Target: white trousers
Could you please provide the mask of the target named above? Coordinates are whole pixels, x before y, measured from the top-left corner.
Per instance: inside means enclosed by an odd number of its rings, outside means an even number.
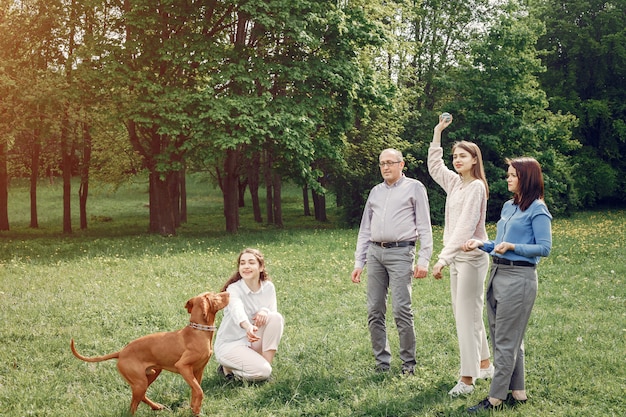
[[[489,258],[487,253],[483,252],[478,255],[474,253],[462,253],[458,255],[450,266],[450,284],[453,313],[455,318],[461,363],[460,375],[478,378],[480,374],[480,361],[490,358],[490,354],[483,317],[484,295],[484,284],[489,266]]]
[[[276,312],[268,313],[267,323],[258,329],[257,334],[261,340],[251,343],[238,341],[226,344],[220,347],[220,351],[215,355],[218,362],[223,366],[232,370],[233,374],[242,379],[254,381],[260,381],[269,379],[272,371],[272,365],[262,356],[262,352],[273,350],[277,350],[283,333],[284,325],[284,318],[280,313]]]

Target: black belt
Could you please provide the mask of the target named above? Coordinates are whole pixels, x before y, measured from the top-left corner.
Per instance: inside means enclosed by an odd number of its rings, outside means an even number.
[[[525,261],[513,261],[499,257],[495,256],[492,256],[492,259],[493,263],[497,264],[513,266],[532,267],[537,266],[533,263]]]
[[[371,242],[374,244],[383,248],[404,247],[411,246],[415,246],[415,241],[398,241],[394,242]]]

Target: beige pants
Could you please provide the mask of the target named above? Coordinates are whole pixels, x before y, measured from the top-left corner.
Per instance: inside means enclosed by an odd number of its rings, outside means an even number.
[[[459,375],[478,378],[480,374],[480,364],[481,360],[489,359],[490,353],[483,318],[484,294],[484,283],[489,267],[488,253],[481,252],[480,254],[474,253],[462,253],[458,255],[450,266],[450,284],[453,313],[455,318],[460,354],[461,369]]]
[[[266,380],[270,377],[272,370],[272,366],[260,353],[271,350],[277,350],[283,333],[284,325],[284,319],[280,313],[274,312],[268,314],[267,323],[258,329],[257,334],[260,338],[260,340],[251,344],[244,344],[237,342],[230,344],[224,346],[221,350],[218,361],[221,365],[232,370],[233,374],[242,379],[256,381]]]

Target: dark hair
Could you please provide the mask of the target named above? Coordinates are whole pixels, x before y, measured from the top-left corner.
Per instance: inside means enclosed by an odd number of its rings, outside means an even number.
[[[536,199],[544,200],[544,184],[541,166],[538,161],[531,157],[518,157],[520,158],[508,159],[505,161],[515,169],[518,179],[518,186],[513,198],[514,204],[518,205],[522,211],[526,210]]]
[[[489,188],[484,169],[482,154],[479,147],[475,143],[467,141],[458,141],[453,144],[452,149],[452,153],[458,146],[468,152],[471,156],[477,160],[477,163],[472,166],[471,173],[472,176],[482,181],[485,185],[487,200],[489,197]]]
[[[259,250],[251,248],[247,248],[241,251],[237,259],[237,269],[235,273],[228,279],[221,290],[223,293],[228,287],[228,286],[242,279],[242,278],[239,272],[239,266],[241,259],[242,255],[248,253],[253,255],[257,260],[262,270],[260,272],[260,281],[269,281],[271,280],[266,270],[265,265],[265,260],[263,254]]]

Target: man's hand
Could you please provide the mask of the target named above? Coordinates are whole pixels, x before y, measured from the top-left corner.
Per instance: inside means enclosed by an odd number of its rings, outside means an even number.
[[[360,277],[363,269],[361,268],[356,268],[352,271],[351,278],[353,283],[360,283],[361,281]]]
[[[424,278],[427,276],[428,272],[428,267],[417,265],[414,269],[414,275],[413,273],[414,278],[418,278],[419,279]]]

